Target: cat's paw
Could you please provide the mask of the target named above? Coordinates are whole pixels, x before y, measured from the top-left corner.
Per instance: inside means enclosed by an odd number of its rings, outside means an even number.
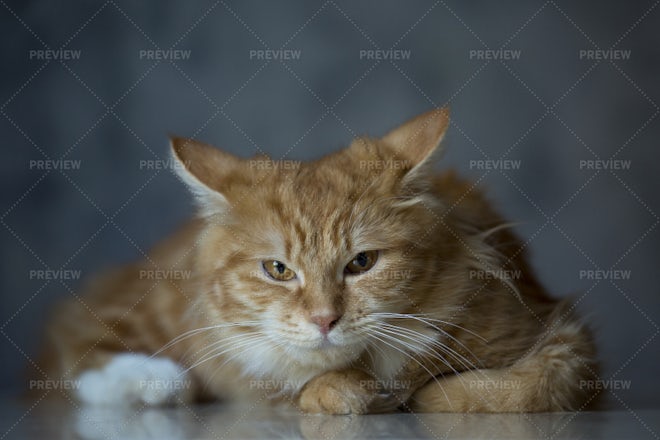
[[[361,414],[392,411],[397,407],[399,403],[393,394],[376,390],[370,385],[374,383],[373,378],[364,372],[357,370],[347,370],[343,371],[332,371],[316,377],[309,381],[302,390],[298,402],[300,409],[308,413],[343,414]]]
[[[191,382],[187,377],[183,368],[169,358],[153,358],[143,354],[123,353],[115,355],[102,369],[85,371],[78,377],[76,393],[79,400],[86,404],[95,405],[122,405],[143,404],[152,406],[189,401],[192,395]]]

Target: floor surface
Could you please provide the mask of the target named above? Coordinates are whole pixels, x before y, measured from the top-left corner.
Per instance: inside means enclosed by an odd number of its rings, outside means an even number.
[[[303,415],[294,411],[221,405],[203,405],[187,407],[152,409],[78,408],[70,404],[40,402],[36,404],[7,400],[0,402],[0,439],[195,439],[260,439],[264,438],[285,439],[457,439],[461,438],[515,439],[532,438],[555,439],[621,439],[658,439],[660,431],[660,410],[636,410],[542,414],[500,414],[496,415],[474,414],[400,414],[357,416],[319,416]]]

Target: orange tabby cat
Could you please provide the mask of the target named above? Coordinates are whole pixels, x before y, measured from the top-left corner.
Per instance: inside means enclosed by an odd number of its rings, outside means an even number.
[[[200,207],[198,219],[157,247],[144,260],[97,278],[88,286],[86,295],[61,305],[48,329],[42,374],[75,382],[75,397],[89,404],[147,404],[180,403],[205,398],[289,403],[307,412],[336,414],[381,412],[390,410],[492,412],[578,410],[592,399],[582,384],[595,378],[596,361],[592,339],[567,302],[552,300],[536,280],[524,256],[522,244],[472,184],[459,179],[452,173],[437,174],[432,163],[449,122],[447,109],[439,109],[420,115],[379,139],[359,138],[345,149],[310,163],[272,161],[264,157],[244,160],[193,140],[171,139],[177,173],[195,195]]]

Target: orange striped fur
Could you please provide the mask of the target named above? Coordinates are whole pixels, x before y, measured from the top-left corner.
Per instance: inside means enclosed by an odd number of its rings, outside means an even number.
[[[593,399],[581,384],[596,377],[595,351],[590,334],[568,303],[552,299],[535,278],[525,256],[524,246],[473,183],[462,180],[452,172],[436,173],[433,162],[449,122],[447,109],[437,109],[417,117],[379,139],[358,138],[347,148],[311,163],[273,161],[264,157],[241,159],[196,141],[174,138],[171,146],[181,180],[193,191],[200,208],[198,218],[154,249],[148,258],[91,280],[82,298],[68,300],[56,310],[47,330],[41,367],[50,378],[75,379],[85,372],[101,370],[116,354],[130,352],[172,359],[186,371],[191,386],[173,401],[203,398],[276,402],[294,405],[305,411],[342,414],[405,410],[422,411],[500,412],[578,410]],[[263,268],[263,262],[279,261],[296,274],[294,280],[274,281]],[[363,262],[366,251],[378,251],[374,266],[362,274],[346,273],[349,262]]]

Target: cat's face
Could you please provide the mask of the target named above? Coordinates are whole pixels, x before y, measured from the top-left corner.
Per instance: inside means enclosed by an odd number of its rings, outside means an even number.
[[[414,309],[428,259],[429,241],[426,236],[437,222],[436,200],[425,191],[428,177],[425,169],[447,126],[447,111],[437,111],[419,117],[378,140],[358,139],[348,148],[318,161],[309,163],[275,162],[260,158],[242,160],[195,142],[178,139],[173,140],[174,152],[184,165],[180,173],[198,197],[208,225],[199,243],[199,269],[209,288],[207,300],[224,322],[248,323],[243,330],[254,333],[256,341],[260,336],[285,355],[300,362],[312,362],[335,366],[356,359],[373,340],[373,330],[383,321],[384,313],[404,313]]]

